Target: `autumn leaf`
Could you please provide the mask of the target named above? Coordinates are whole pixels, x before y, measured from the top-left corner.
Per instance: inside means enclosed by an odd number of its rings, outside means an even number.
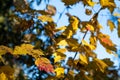
[[[8,80],[7,76],[3,73],[0,73],[0,80]]]
[[[51,72],[49,73],[54,73],[54,69],[50,62],[47,58],[41,57],[39,59],[38,57],[35,61],[35,64],[38,68],[40,71]]]
[[[50,16],[44,15],[40,16],[37,16],[39,17],[37,18],[43,22],[52,22],[53,20]]]
[[[11,48],[10,48],[6,46],[2,45],[0,47],[0,55],[6,54],[7,53],[11,53],[12,55],[13,51]]]
[[[56,75],[56,77],[60,77],[58,78],[63,77],[64,73],[64,68],[60,67],[59,67],[55,69]]]
[[[84,4],[86,4],[92,7],[95,7],[93,6],[97,3],[92,1],[93,0],[84,0],[84,2],[83,0]]]
[[[114,2],[115,1],[104,0],[100,0],[100,3],[102,7],[115,7],[116,6]]]
[[[4,77],[5,79],[5,75],[7,79],[8,77],[8,80],[14,80],[14,69],[12,67],[8,66],[1,66],[0,69],[0,73],[1,73],[5,73],[3,74],[2,74]],[[0,76],[2,75],[0,74]]]
[[[88,64],[87,57],[85,55],[81,54],[80,55],[80,60],[86,64]]]
[[[64,2],[66,6],[73,5],[79,2],[81,0],[62,0],[62,2]]]
[[[92,50],[96,49],[96,47],[95,46],[88,43],[84,40],[82,40],[82,44],[86,46],[87,46]]]
[[[114,23],[110,20],[109,19],[107,25],[108,25],[111,31],[113,31],[115,27]]]
[[[117,31],[119,39],[120,37],[120,17],[118,20],[118,26]]]
[[[32,55],[32,57],[36,58],[40,56],[40,55],[44,55],[42,50],[38,49],[34,49],[34,46],[30,44],[23,44],[20,46],[16,46],[14,50],[13,55],[28,55],[26,54]]]
[[[87,30],[92,31],[94,31],[94,27],[92,25],[88,24],[86,26]]]
[[[57,43],[57,45],[62,46],[66,46],[67,44],[66,40],[61,40],[61,41]]]
[[[105,70],[108,66],[105,62],[99,59],[95,58],[94,59],[94,60],[96,64],[102,73],[103,72],[105,71]]]
[[[116,46],[110,39],[109,35],[104,35],[106,34],[99,33],[98,37],[100,41],[101,44],[106,48],[113,51],[116,51]]]

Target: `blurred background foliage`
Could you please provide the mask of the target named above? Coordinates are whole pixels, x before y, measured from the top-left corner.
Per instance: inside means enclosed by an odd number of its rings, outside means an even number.
[[[56,8],[50,5],[48,5],[49,1],[50,0],[43,0],[45,1],[40,0],[0,0],[0,45],[3,45],[11,48],[15,48],[16,45],[20,45],[23,43],[29,43],[34,45],[35,46],[34,49],[41,49],[46,54],[42,56],[45,57],[49,59],[53,65],[61,65],[59,64],[54,64],[53,56],[51,56],[54,51],[55,50],[53,46],[52,47],[54,41],[52,37],[57,38],[59,35],[59,33],[55,35],[54,34],[55,30],[54,29],[57,24],[52,21],[50,17],[55,15],[56,13]],[[50,73],[46,73],[45,71],[40,71],[34,64],[34,58],[30,55],[12,56],[14,55],[10,54],[10,50],[6,49],[9,51],[4,55],[3,54],[1,59],[0,66],[0,72],[3,76],[5,75],[1,73],[6,69],[8,70],[9,74],[6,75],[9,76],[8,80],[14,80],[12,79],[21,80],[41,80],[46,78],[49,77],[48,79],[52,79],[57,80],[57,78],[52,78]],[[119,76],[118,71],[119,73],[119,68],[116,69],[113,65],[112,68],[108,69],[104,75],[102,72],[94,72],[93,76],[96,77],[94,80],[97,78],[97,80],[118,80]],[[43,10],[35,10],[32,5],[35,1],[37,2],[37,5],[40,5],[43,1],[46,5],[46,8]],[[77,3],[82,0],[77,0],[74,2],[69,2],[69,0],[63,0],[62,0],[65,4],[67,9],[71,8],[71,5],[73,5]],[[69,80],[73,80],[72,70],[70,72],[65,74],[65,75],[70,77],[66,78],[58,79],[59,80],[64,80],[62,79]],[[88,79],[85,75],[86,79],[78,76],[83,76],[84,73],[80,72],[82,73],[76,75],[75,80],[84,80]],[[85,67],[79,63],[74,66],[78,69]],[[85,13],[88,15],[90,15],[92,14],[91,10],[87,9],[86,9]],[[42,19],[45,17],[38,17],[40,14],[45,16],[48,15],[47,19]],[[72,62],[68,62],[68,65],[74,65]],[[84,0],[85,5],[89,5],[90,4],[86,3],[86,0]],[[64,39],[65,36],[60,36]],[[66,67],[67,69],[67,66],[63,64],[65,68]],[[9,65],[12,67],[6,66],[4,65]],[[13,78],[13,71],[15,72]],[[114,64],[111,62],[108,62],[111,63],[110,65]],[[68,14],[66,14],[69,16],[72,16]],[[69,61],[72,60],[73,59],[69,59]],[[74,1],[72,0],[70,0],[70,1]],[[44,21],[39,21],[42,20]],[[48,23],[45,22],[47,21]],[[1,67],[4,66],[6,67]],[[93,72],[92,70],[91,73]],[[2,80],[2,78],[0,79],[1,80]],[[14,71],[13,69],[14,67]]]

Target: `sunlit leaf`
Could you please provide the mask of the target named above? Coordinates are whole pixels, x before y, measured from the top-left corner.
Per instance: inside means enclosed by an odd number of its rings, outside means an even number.
[[[89,47],[92,51],[93,50],[96,48],[95,46],[88,43],[84,40],[82,40],[82,44]]]
[[[42,50],[38,49],[34,49],[34,46],[30,44],[23,44],[20,46],[16,46],[13,53],[15,55],[24,55],[28,54],[33,56],[35,58],[39,57],[40,55],[44,55],[43,54]]]
[[[7,76],[3,73],[1,73],[0,76],[0,80],[8,80]]]
[[[110,20],[109,19],[107,25],[109,26],[111,31],[113,31],[115,27],[114,23]]]
[[[64,46],[68,45],[67,44],[66,40],[62,40],[58,43],[57,44],[57,45]]]
[[[63,27],[60,27],[56,29],[55,28],[55,32],[65,30],[66,28],[66,26],[61,26]]]
[[[115,7],[115,5],[114,1],[104,0],[100,0],[100,3],[102,7]]]
[[[13,50],[10,48],[6,46],[1,45],[0,48],[0,55],[2,55],[6,53],[13,53]]]
[[[80,55],[80,60],[86,64],[88,64],[87,57],[85,55],[81,54]]]
[[[106,34],[99,33],[98,37],[100,41],[100,42],[104,47],[113,51],[116,51],[116,45],[110,40],[110,36],[108,35],[104,35]]]
[[[113,16],[120,17],[120,13],[114,13]]]
[[[41,57],[39,59],[38,57],[35,61],[35,64],[38,68],[39,70],[47,72],[54,73],[54,69],[50,62],[47,58]]]
[[[50,16],[44,15],[40,16],[37,16],[39,17],[37,18],[43,22],[52,22],[53,20]]]
[[[59,67],[55,69],[56,75],[56,77],[60,77],[58,78],[63,77],[64,73],[64,68],[60,67]]]
[[[94,27],[92,25],[88,24],[86,26],[87,30],[92,31],[94,31]]]
[[[54,61],[55,63],[65,59],[67,57],[62,54],[53,53],[55,54],[53,54],[54,58]]]
[[[105,62],[99,59],[95,58],[94,61],[95,61],[97,65],[100,70],[100,71],[104,72],[105,70],[108,66]]]
[[[87,4],[88,5],[92,7],[97,3],[95,2],[94,2],[91,0],[85,0]]]

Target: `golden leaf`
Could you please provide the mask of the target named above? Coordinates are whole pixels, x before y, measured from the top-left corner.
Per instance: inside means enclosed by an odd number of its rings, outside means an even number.
[[[43,55],[43,51],[39,49],[34,49],[34,46],[30,44],[23,44],[20,46],[16,46],[13,53],[15,55],[24,55],[28,54],[33,56],[35,58],[40,57],[38,56]]]
[[[86,2],[89,6],[94,7],[94,5],[97,3],[92,1],[92,0],[86,0]]]
[[[53,20],[50,16],[44,15],[40,16],[37,16],[39,17],[37,18],[43,22],[52,22]]]
[[[65,59],[66,57],[59,55],[56,53],[53,54],[54,58],[54,61],[55,63]]]
[[[82,44],[89,47],[92,51],[93,50],[96,48],[95,46],[88,43],[84,40],[82,40]]]
[[[55,15],[56,11],[56,8],[52,5],[47,5],[47,12],[52,15]]]
[[[64,68],[60,67],[59,67],[55,69],[56,75],[56,77],[61,78],[59,77],[63,77],[64,73]]]
[[[13,50],[11,48],[1,45],[0,48],[0,55],[2,55],[8,53],[13,53]]]
[[[116,51],[116,45],[110,40],[110,36],[109,35],[105,35],[105,34],[100,33],[99,32],[98,37],[100,41],[100,42],[103,46],[104,47],[110,50],[115,51]]]
[[[84,54],[80,54],[80,60],[86,64],[88,64],[87,58]]]
[[[104,71],[108,66],[105,62],[99,59],[95,58],[94,57],[94,62],[95,60],[96,64],[100,70],[100,71],[104,72]]]
[[[92,31],[94,31],[94,27],[92,25],[88,24],[86,26],[87,30]]]
[[[111,31],[113,31],[115,27],[114,23],[110,20],[109,19],[107,25],[109,26]]]
[[[61,41],[57,43],[57,45],[62,46],[66,46],[67,44],[66,40],[61,40]]]
[[[66,28],[66,26],[61,26],[63,27],[60,27],[56,29],[55,28],[55,32],[65,30]]]
[[[114,2],[115,1],[104,0],[100,0],[100,3],[102,7],[115,7],[116,6]]]
[[[8,80],[8,79],[4,73],[2,72],[0,75],[0,80]]]

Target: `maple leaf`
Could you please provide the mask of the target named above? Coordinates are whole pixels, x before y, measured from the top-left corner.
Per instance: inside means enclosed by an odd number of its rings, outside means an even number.
[[[56,75],[58,77],[63,77],[64,72],[64,68],[60,67],[59,67],[55,69]]]
[[[35,63],[39,70],[47,72],[54,73],[54,69],[52,65],[51,65],[49,60],[47,58],[39,57],[41,58],[37,58],[35,61]]]
[[[107,25],[108,25],[111,31],[113,31],[115,27],[114,23],[110,20],[109,19]]]

